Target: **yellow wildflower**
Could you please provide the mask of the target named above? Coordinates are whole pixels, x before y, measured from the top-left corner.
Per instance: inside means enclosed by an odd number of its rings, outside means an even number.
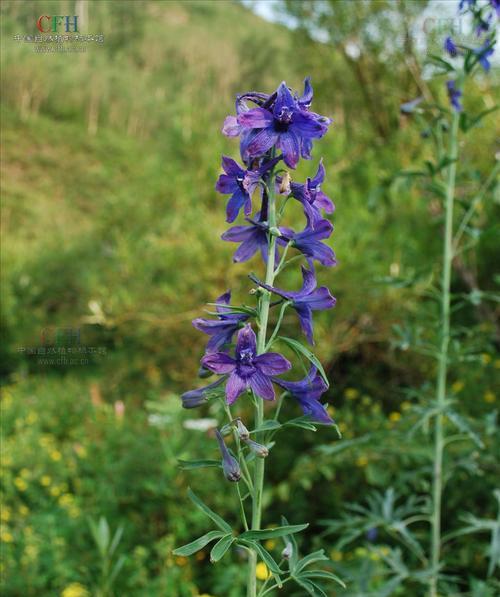
[[[338,562],[342,561],[343,557],[343,553],[340,551],[336,550],[332,550],[330,553],[330,556],[333,562]]]
[[[263,580],[267,580],[269,578],[270,574],[267,567],[265,563],[261,562],[259,562],[256,566],[256,578],[263,581]]]
[[[20,477],[16,477],[14,480],[14,484],[18,490],[22,492],[26,491],[26,490],[28,486],[25,480]]]
[[[20,470],[20,476],[25,479],[28,479],[31,475],[31,474],[29,470],[30,469],[24,468]]]
[[[490,390],[489,390],[485,392],[484,397],[485,402],[489,403],[493,403],[496,401],[496,397],[494,393]]]
[[[456,381],[451,385],[451,388],[454,393],[459,393],[464,387],[464,382],[460,380]]]
[[[61,597],[88,597],[90,594],[84,586],[79,583],[75,582],[76,583],[72,583],[65,587],[61,594]]]
[[[24,517],[28,515],[30,511],[28,507],[26,505],[22,504],[21,504],[18,509],[20,515]]]
[[[74,497],[72,494],[64,493],[59,497],[58,501],[59,505],[63,506],[64,507],[68,506],[72,506],[74,502]]]
[[[41,485],[45,487],[47,487],[51,484],[52,480],[50,476],[48,475],[43,475],[40,480]]]
[[[34,412],[30,412],[27,417],[25,421],[29,424],[34,424],[38,419],[38,415]]]
[[[175,563],[179,566],[185,566],[188,562],[187,558],[182,556],[180,556],[175,558]]]
[[[50,494],[55,497],[59,496],[61,493],[61,488],[58,486],[54,486],[50,488]]]
[[[407,411],[412,408],[412,403],[408,401],[405,401],[401,403],[401,410],[403,411]]]
[[[9,507],[5,506],[0,510],[0,520],[4,522],[8,522],[11,518],[11,511]]]
[[[345,390],[345,394],[344,394],[347,399],[352,400],[357,399],[359,395],[359,391],[357,389],[353,388],[348,388]]]
[[[1,530],[0,533],[0,540],[5,543],[11,543],[14,541],[14,537],[13,536],[10,532],[5,530]]]
[[[394,423],[398,422],[401,418],[401,413],[394,411],[396,412],[391,412],[389,416],[389,420]]]
[[[51,459],[55,461],[59,461],[62,459],[62,455],[60,451],[55,449],[49,453]]]
[[[362,398],[362,405],[365,406],[369,406],[372,404],[372,400],[370,396],[366,395],[365,394]]]
[[[267,550],[271,550],[276,546],[276,542],[274,540],[270,539],[266,541],[265,546]]]
[[[492,359],[491,355],[487,354],[489,353],[484,353],[482,354],[481,355],[481,360],[484,365],[491,363]]]
[[[496,359],[494,365],[496,369],[500,369],[500,359]]]
[[[359,467],[366,467],[368,463],[369,462],[367,457],[365,456],[359,456],[356,460],[356,465]]]

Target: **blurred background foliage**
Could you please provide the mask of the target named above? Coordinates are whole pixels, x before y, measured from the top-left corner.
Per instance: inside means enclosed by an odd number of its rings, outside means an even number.
[[[2,2],[2,349],[2,594],[8,596],[105,595],[111,569],[120,562],[112,582],[114,595],[240,596],[243,569],[237,553],[212,568],[204,552],[189,560],[171,556],[172,548],[207,530],[205,522],[185,498],[188,484],[227,518],[236,510],[220,475],[178,471],[177,457],[214,457],[216,449],[210,430],[192,431],[192,413],[181,410],[178,393],[194,386],[205,339],[189,324],[206,303],[231,287],[236,301],[248,301],[248,265],[231,266],[232,245],[222,242],[225,199],[214,192],[222,152],[237,158],[237,145],[219,132],[225,115],[232,112],[235,93],[250,90],[272,91],[282,79],[298,90],[305,75],[313,77],[316,110],[334,118],[333,132],[315,146],[313,161],[300,165],[296,179],[313,174],[322,155],[329,173],[324,188],[337,205],[333,243],[339,260],[337,269],[319,271],[320,283],[331,287],[338,306],[316,318],[317,351],[332,381],[327,400],[344,437],[340,442],[334,430],[284,434],[270,457],[264,523],[276,522],[283,512],[291,522],[316,521],[304,537],[307,544],[326,547],[351,588],[331,594],[370,595],[387,579],[387,558],[398,542],[382,529],[340,546],[345,527],[322,538],[321,519],[340,519],[347,505],[393,486],[396,496],[428,492],[430,442],[424,431],[411,435],[416,387],[432,387],[432,362],[410,350],[415,338],[431,334],[435,306],[426,299],[440,267],[442,209],[429,188],[397,173],[418,166],[430,155],[426,136],[398,106],[418,95],[443,100],[443,85],[426,81],[420,40],[439,43],[441,32],[421,30],[427,2],[329,2],[334,14],[321,13],[321,2],[277,2],[276,10],[293,29],[263,20],[247,7],[232,1],[7,1]],[[474,420],[478,444],[460,442],[449,452],[456,469],[446,489],[445,533],[453,531],[462,511],[494,520],[498,510],[493,494],[499,476],[496,384],[500,361],[494,349],[499,337],[493,308],[480,293],[495,291],[495,206],[490,197],[481,203],[474,219],[477,245],[455,263],[454,290],[467,297],[455,323],[468,329],[471,351],[451,380],[453,396]],[[30,44],[12,39],[15,34],[34,35],[39,14],[79,14],[82,32],[105,34],[105,43],[91,45],[86,53],[37,55]],[[450,594],[494,595],[485,583],[490,536],[486,533],[451,543]],[[487,176],[493,160],[495,129],[487,123],[473,131],[462,153],[458,201],[468,202],[471,190]],[[497,90],[486,77],[467,90],[466,106],[477,112],[492,107]],[[85,346],[76,364],[47,362],[49,347]],[[108,525],[109,535],[122,534],[106,573],[101,550]],[[420,597],[422,587],[409,585],[386,594]],[[298,332],[295,318],[289,314],[283,323],[288,336]],[[286,281],[291,287],[300,281],[291,271]],[[285,414],[296,417],[296,406],[286,404]],[[206,409],[206,417],[218,417],[215,405]]]

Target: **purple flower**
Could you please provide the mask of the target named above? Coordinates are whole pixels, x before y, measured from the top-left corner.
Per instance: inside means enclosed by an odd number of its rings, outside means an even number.
[[[230,309],[225,308],[223,305],[229,305],[231,298],[231,292],[229,291],[218,297],[216,301],[217,305],[218,319],[212,319],[196,318],[192,323],[195,328],[210,336],[207,346],[206,351],[208,353],[216,352],[222,349],[228,350],[228,346],[231,342],[235,332],[242,327],[243,322],[247,321],[251,317],[247,314],[234,312]]]
[[[237,242],[241,243],[233,257],[233,262],[244,262],[249,260],[256,252],[260,250],[264,262],[267,263],[268,251],[268,227],[267,223],[247,218],[251,225],[247,226],[233,226],[220,236],[222,240],[230,242]],[[276,247],[275,262],[277,263],[279,255]],[[256,217],[260,217],[259,213]]]
[[[476,1],[477,0],[460,0],[459,7],[459,12],[460,12],[465,9],[463,8],[469,9],[473,7],[475,5]]]
[[[326,410],[319,400],[322,394],[329,388],[323,379],[318,373],[316,368],[312,366],[307,376],[303,379],[299,381],[293,382],[284,381],[278,378],[272,378],[275,383],[290,393],[291,396],[298,401],[304,413],[319,423],[328,424],[333,424],[334,422],[328,414]]]
[[[256,337],[250,325],[248,324],[238,332],[234,358],[222,352],[207,355],[201,360],[204,366],[218,374],[229,374],[226,386],[226,399],[228,404],[232,404],[245,389],[252,389],[256,395],[266,400],[273,400],[275,395],[270,376],[283,373],[291,368],[290,362],[278,353],[265,353],[260,355],[256,355]]]
[[[280,228],[281,234],[281,240],[292,241],[292,245],[305,255],[312,269],[313,267],[312,261],[315,260],[326,266],[332,266],[336,265],[336,260],[334,252],[330,247],[320,241],[329,237],[333,229],[333,225],[328,220],[322,219],[313,223],[308,216],[308,221],[305,228],[298,233],[286,228]]]
[[[449,99],[452,106],[458,112],[462,110],[462,106],[460,103],[460,97],[462,96],[462,92],[456,88],[456,83],[453,79],[446,82],[448,94]]]
[[[222,164],[225,174],[221,174],[216,184],[216,190],[223,194],[232,194],[226,208],[227,222],[233,222],[238,215],[243,206],[246,217],[250,215],[252,210],[252,205],[251,198],[264,173],[274,166],[281,158],[281,156],[272,160],[266,162],[259,168],[255,170],[246,170],[239,166],[236,161],[226,156],[222,156]]]
[[[183,408],[189,409],[194,408],[200,406],[209,400],[210,394],[212,390],[219,386],[225,381],[226,377],[222,377],[214,382],[206,386],[193,390],[186,392],[181,395],[182,404]]]
[[[449,35],[445,40],[444,45],[444,49],[450,56],[455,57],[457,56],[458,52],[457,46],[455,44],[453,40]]]
[[[240,480],[241,476],[241,471],[238,460],[231,454],[227,447],[219,430],[217,428],[215,431],[216,436],[223,459],[222,462],[222,468],[226,479],[232,482],[236,482]]]
[[[278,147],[283,153],[285,164],[295,169],[305,142],[305,149],[303,153],[309,156],[312,139],[320,138],[327,132],[330,121],[304,109],[292,95],[285,82],[282,82],[277,91],[276,98],[272,107],[259,107],[246,111],[242,111],[238,116],[237,121],[243,130],[249,130],[251,134],[244,148],[249,157],[253,157],[263,155],[274,146]]]
[[[422,97],[418,97],[413,100],[411,100],[400,105],[400,109],[401,113],[406,114],[412,114],[417,109],[418,105],[422,102],[424,98]]]
[[[490,0],[490,4],[492,8],[496,11],[497,17],[499,17],[500,19],[500,0]]]
[[[491,64],[488,58],[493,55],[494,51],[493,45],[491,45],[491,41],[487,40],[481,47],[474,50],[474,52],[478,58],[478,60],[481,65],[486,72],[490,71]]]
[[[291,182],[290,186],[291,192],[291,196],[301,202],[304,208],[304,211],[309,217],[313,223],[321,219],[321,214],[320,209],[324,209],[328,213],[333,213],[335,208],[333,203],[329,197],[320,190],[325,177],[325,170],[321,158],[316,175],[312,179],[308,177],[305,184]]]
[[[329,289],[325,287],[316,288],[317,284],[314,273],[302,266],[303,285],[300,291],[286,291],[270,286],[259,281],[252,275],[249,277],[260,286],[290,301],[293,307],[297,312],[301,326],[310,344],[314,344],[313,335],[313,328],[312,311],[329,309],[335,306],[336,300],[330,293]]]
[[[479,18],[478,23],[476,27],[476,36],[479,37],[484,33],[488,32],[489,31],[493,16],[493,13],[490,13],[487,18],[486,20]]]

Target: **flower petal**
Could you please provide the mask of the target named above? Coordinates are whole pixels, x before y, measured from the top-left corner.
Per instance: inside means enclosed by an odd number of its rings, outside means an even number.
[[[283,373],[291,369],[291,363],[283,356],[277,353],[265,353],[258,356],[254,359],[254,363],[260,371],[266,375],[275,375]]]
[[[235,252],[233,256],[233,261],[237,263],[242,263],[247,261],[252,258],[255,253],[259,250],[260,244],[258,241],[258,235],[254,234],[242,243]]]
[[[235,351],[237,355],[244,351],[250,351],[253,356],[256,352],[256,335],[252,329],[250,324],[246,324],[238,333]]]
[[[221,235],[221,239],[225,241],[232,242],[241,242],[247,240],[251,238],[255,231],[253,226],[233,226]]]
[[[246,128],[257,128],[259,129],[266,128],[272,125],[273,121],[273,114],[267,110],[263,108],[257,107],[243,113],[238,116],[238,123],[242,126]]]
[[[256,371],[249,379],[249,384],[252,389],[256,395],[263,399],[268,400],[274,400],[275,396],[274,389],[270,378],[265,375],[259,371]]]
[[[312,311],[310,307],[305,304],[302,304],[294,306],[297,313],[299,317],[301,327],[307,338],[310,344],[314,344],[313,333],[313,328]]]
[[[236,192],[232,195],[226,207],[226,221],[229,223],[233,222],[237,217],[241,209],[247,201],[247,197],[245,193],[238,188]],[[251,209],[251,202],[250,207]]]
[[[235,369],[236,363],[234,359],[225,353],[217,352],[218,353],[208,354],[203,357],[201,361],[202,365],[214,372],[218,374],[230,373]]]
[[[307,301],[307,305],[313,310],[323,310],[328,309],[334,307],[336,303],[336,299],[331,295],[329,289],[326,287],[322,287],[309,294],[304,300],[304,302]]]
[[[279,135],[277,145],[282,151],[286,165],[291,168],[295,168],[299,160],[300,154],[300,146],[298,138],[291,129],[286,132]]]
[[[222,129],[222,133],[226,136],[231,137],[235,137],[239,135],[241,130],[241,126],[238,123],[237,117],[232,115],[228,115],[224,121]]]
[[[235,371],[229,376],[226,386],[226,398],[228,405],[232,404],[247,387],[246,381],[239,377]]]
[[[291,127],[300,137],[318,138],[322,137],[328,130],[326,125],[320,122],[314,117],[312,113],[301,111],[297,111],[293,114]]]
[[[222,158],[222,167],[226,174],[235,177],[241,176],[243,177],[246,171],[233,159],[227,156],[223,155]]]
[[[234,193],[239,188],[237,182],[233,176],[229,176],[225,174],[220,175],[215,187],[216,191],[222,194],[227,194]]]
[[[251,156],[255,156],[264,154],[268,150],[275,144],[278,138],[278,133],[271,127],[264,128],[254,135],[250,141],[246,146],[246,152]]]

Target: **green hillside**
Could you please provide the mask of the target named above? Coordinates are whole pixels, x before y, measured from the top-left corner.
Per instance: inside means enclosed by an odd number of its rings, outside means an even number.
[[[318,112],[333,117],[332,133],[315,145],[313,160],[298,167],[297,181],[313,174],[322,156],[328,172],[324,190],[335,202],[333,245],[340,264],[332,270],[318,269],[319,283],[331,287],[338,306],[316,317],[316,349],[332,382],[327,398],[346,441],[382,433],[386,443],[357,444],[333,457],[327,451],[313,452],[313,439],[298,437],[277,449],[265,502],[275,501],[265,516],[278,520],[284,503],[299,523],[307,510],[314,520],[329,518],[362,494],[400,482],[411,485],[410,470],[422,461],[427,445],[399,454],[402,438],[390,433],[413,397],[409,388],[426,380],[432,368],[426,356],[399,350],[395,336],[415,333],[433,310],[426,301],[440,253],[442,214],[427,189],[395,174],[427,157],[429,149],[411,122],[399,114],[399,104],[416,96],[420,90],[398,54],[371,56],[372,61],[354,68],[339,47],[312,41],[304,32],[264,21],[238,3],[227,0],[106,2],[78,0],[10,1],[1,2],[2,234],[2,406],[4,505],[2,594],[7,597],[168,596],[242,597],[243,572],[236,555],[222,567],[210,566],[207,551],[198,560],[172,557],[172,548],[206,532],[205,519],[188,504],[185,490],[191,485],[221,513],[234,512],[217,476],[178,471],[177,458],[214,458],[214,439],[182,427],[192,415],[182,411],[178,395],[197,384],[198,363],[206,341],[190,324],[206,305],[228,288],[244,303],[249,269],[260,273],[261,261],[231,267],[234,246],[219,240],[225,229],[225,198],[214,191],[222,153],[237,158],[237,143],[219,132],[225,116],[234,111],[234,94],[249,90],[272,91],[283,80],[299,90],[306,75],[312,76]],[[481,360],[452,380],[463,394],[478,393],[463,405],[483,422],[492,408],[495,370],[491,308],[478,312],[472,304],[462,322],[481,334]],[[30,44],[13,40],[15,34],[34,34],[39,14],[71,14],[83,14],[82,27],[90,33],[104,33],[105,41],[81,54],[37,55]],[[124,526],[117,554],[126,558],[115,580],[114,592],[102,593],[102,562],[87,521],[105,516],[113,531]],[[80,344],[98,351],[77,354],[81,364],[49,363],[39,349],[66,330],[79,335]],[[465,158],[472,177],[480,180],[488,169],[495,132],[492,126],[478,128]],[[485,517],[497,512],[489,501],[497,466],[494,462],[480,489],[466,488],[449,497],[451,511],[485,500]],[[494,239],[486,232],[471,267],[482,290],[493,290]],[[462,545],[455,556],[457,569],[480,577],[487,564],[484,557],[470,561]],[[478,111],[494,104],[495,92],[485,80],[469,100]],[[325,546],[339,561],[358,562],[356,548],[339,557],[333,540]],[[359,70],[365,67],[373,78],[369,98],[360,86]],[[382,581],[380,558],[371,560],[371,589]],[[337,440],[336,431],[321,431],[314,439],[331,448]],[[477,228],[486,229],[495,209],[485,203]],[[313,525],[304,540],[316,547],[321,528]],[[457,272],[456,291],[468,292],[467,277]],[[296,317],[288,314],[283,329],[296,334]],[[285,281],[290,288],[299,284],[299,273],[291,271]],[[418,589],[396,594],[419,597]],[[431,87],[438,98],[443,89]]]

